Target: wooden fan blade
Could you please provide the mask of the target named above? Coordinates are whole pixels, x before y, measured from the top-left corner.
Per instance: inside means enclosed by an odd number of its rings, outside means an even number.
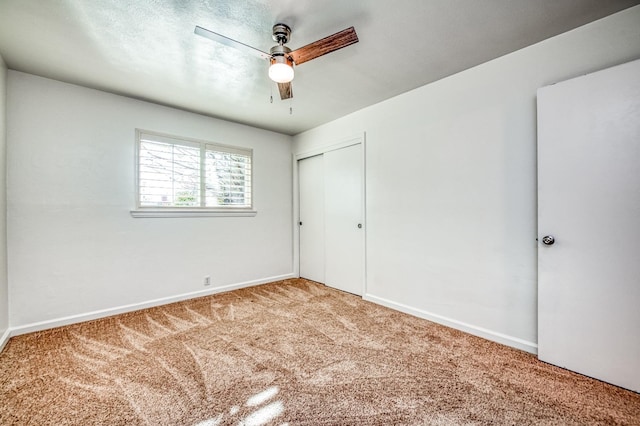
[[[298,65],[324,55],[330,53],[358,42],[359,41],[356,33],[354,27],[351,27],[317,41],[313,42],[294,51],[290,54],[295,64]]]
[[[282,100],[288,99],[293,97],[292,90],[292,86],[290,82],[288,83],[278,83],[278,87],[280,94]]]
[[[242,51],[264,59],[271,60],[271,54],[262,51],[245,44],[229,38],[220,34],[216,33],[196,25],[194,32],[197,35],[204,37],[222,44],[228,46],[235,48]]]

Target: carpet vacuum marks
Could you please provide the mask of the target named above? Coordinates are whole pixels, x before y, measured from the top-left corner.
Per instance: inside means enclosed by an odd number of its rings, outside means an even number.
[[[380,306],[305,279],[291,279],[12,338],[0,356],[0,425],[187,425],[191,426],[242,425],[547,425],[640,424],[640,395],[537,361],[536,356]]]

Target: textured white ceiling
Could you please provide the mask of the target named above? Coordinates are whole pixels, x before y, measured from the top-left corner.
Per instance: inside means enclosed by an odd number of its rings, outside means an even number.
[[[288,134],[295,134],[373,104],[637,4],[637,0],[265,0],[0,0],[0,52],[9,68],[150,101]],[[267,77],[267,62],[192,34],[196,24],[265,51],[272,47],[271,26],[278,21],[292,27],[292,39],[287,45],[293,49],[351,26],[356,29],[361,42],[297,67],[293,87],[294,101],[280,101],[276,86]],[[273,91],[274,103],[268,101]]]

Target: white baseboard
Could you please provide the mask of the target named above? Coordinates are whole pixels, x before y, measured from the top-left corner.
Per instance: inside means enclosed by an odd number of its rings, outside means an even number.
[[[4,332],[0,338],[0,352],[2,352],[2,351],[9,340],[12,334],[11,333],[11,329],[9,328]]]
[[[158,306],[186,300],[210,295],[277,281],[297,277],[294,273],[270,277],[260,279],[197,291],[158,299],[85,313],[10,328],[7,331],[0,341],[0,352],[4,343],[10,337],[53,328],[97,319],[134,311]]]
[[[20,326],[7,329],[0,338],[0,352],[4,348],[10,337],[96,319],[191,299],[253,286],[298,277],[293,273],[270,277],[208,289],[132,304],[80,314]],[[362,299],[421,318],[463,331],[483,338],[532,353],[537,355],[537,344],[518,338],[469,324],[392,301],[369,294],[365,294]]]
[[[533,354],[537,354],[537,344],[518,338],[469,324],[456,320],[398,303],[366,293],[363,298],[368,301],[384,306],[421,318],[462,331],[502,344],[522,350]]]

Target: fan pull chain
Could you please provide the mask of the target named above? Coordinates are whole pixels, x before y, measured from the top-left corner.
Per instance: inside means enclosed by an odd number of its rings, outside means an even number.
[[[273,101],[273,85],[270,81],[269,87],[270,85],[270,102],[272,105]]]
[[[290,98],[290,115],[294,114],[293,113],[293,107],[292,109],[293,100],[294,99]]]

